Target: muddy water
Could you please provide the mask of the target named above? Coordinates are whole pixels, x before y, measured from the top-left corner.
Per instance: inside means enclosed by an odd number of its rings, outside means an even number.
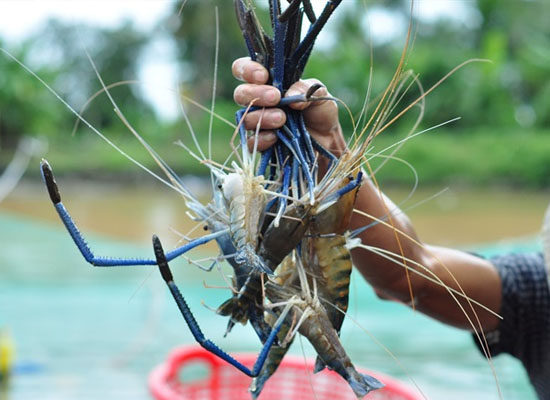
[[[435,198],[417,206],[414,204],[424,201],[439,192],[441,188],[424,188],[417,191],[411,200],[400,208],[413,207],[407,212],[421,238],[426,242],[441,245],[467,247],[473,244],[485,244],[515,238],[537,235],[541,227],[541,223],[544,213],[550,202],[550,192],[514,191],[510,189],[489,189],[443,188],[444,192]],[[407,195],[399,190],[387,190],[388,195],[396,202]]]
[[[402,189],[388,188],[384,190],[409,216],[422,240],[430,244],[465,247],[475,244],[491,243],[506,239],[536,235],[539,231],[543,214],[550,201],[550,193],[493,189],[443,188],[420,188],[405,202],[408,192]],[[169,242],[176,243],[181,234],[193,237],[202,235],[202,227],[197,225],[186,216],[186,208],[180,196],[172,190],[160,185],[132,186],[109,183],[100,185],[83,181],[72,181],[63,179],[59,181],[64,203],[84,232],[98,233],[109,237],[148,244],[152,233],[156,233]],[[23,183],[0,206],[3,211],[58,224],[58,218],[47,197],[46,190],[38,183]],[[192,190],[206,201],[208,197],[208,186],[198,180],[189,180]]]

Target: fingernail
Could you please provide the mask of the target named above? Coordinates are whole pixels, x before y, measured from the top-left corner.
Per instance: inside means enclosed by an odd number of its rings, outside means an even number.
[[[267,71],[263,70],[256,70],[253,74],[253,78],[256,83],[264,83],[266,82],[268,77],[267,75]]]

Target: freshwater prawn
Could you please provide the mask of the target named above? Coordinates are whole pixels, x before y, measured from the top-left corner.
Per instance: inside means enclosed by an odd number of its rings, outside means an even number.
[[[282,295],[286,289],[296,291],[301,290],[301,296],[305,302],[312,302],[316,305],[309,311],[313,314],[318,313],[322,307],[323,315],[318,317],[323,323],[319,331],[333,338],[333,334],[324,332],[330,325],[338,336],[348,308],[349,288],[352,266],[350,249],[357,244],[357,240],[351,240],[347,234],[330,233],[327,237],[315,232],[321,230],[314,220],[300,245],[300,252],[296,251],[286,257],[277,270],[277,274],[273,281],[280,288],[278,296]],[[291,322],[289,316],[281,328],[278,335],[279,343],[274,345],[269,352],[266,362],[260,373],[251,386],[251,391],[255,399],[259,395],[264,385],[277,369],[288,350],[293,339],[295,331],[290,330],[295,326],[298,315],[294,311]],[[321,371],[326,365],[325,358],[322,354],[318,354],[314,370],[315,373]],[[273,326],[275,319],[271,314],[267,314],[265,320]],[[305,270],[307,282],[300,283],[301,269]],[[315,288],[315,294],[306,295],[310,286]],[[272,300],[272,294],[270,290],[266,290],[268,298]],[[309,341],[321,340],[313,335]],[[321,215],[325,214],[336,207],[331,207]]]

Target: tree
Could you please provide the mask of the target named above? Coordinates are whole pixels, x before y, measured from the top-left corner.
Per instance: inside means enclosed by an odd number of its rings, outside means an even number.
[[[190,0],[185,3],[179,16],[180,3],[175,7],[174,14],[178,20],[173,33],[180,59],[182,60],[182,82],[186,87],[190,87],[194,98],[199,102],[206,103],[211,99],[214,72],[216,41],[216,7],[218,11],[220,33],[217,82],[217,94],[222,98],[231,99],[235,81],[231,74],[230,66],[234,59],[247,54],[245,44],[235,16],[233,1],[223,0],[210,0],[206,1]]]
[[[100,29],[87,26],[69,24],[56,20],[50,20],[39,32],[14,49],[14,56],[32,69],[77,110],[98,90],[101,86],[86,55],[86,50],[90,55],[106,85],[129,79],[136,79],[141,54],[148,41],[147,35],[137,31],[129,22],[117,29]],[[0,59],[0,111],[0,144],[4,147],[13,147],[20,136],[27,134],[37,134],[53,137],[62,137],[70,134],[75,117],[49,93],[47,89],[19,65],[3,55]],[[138,125],[142,122],[153,118],[154,114],[149,105],[142,101],[130,86],[122,86],[112,90],[117,102],[128,117]],[[85,117],[100,130],[109,129],[118,119],[109,101],[96,101],[85,113]]]

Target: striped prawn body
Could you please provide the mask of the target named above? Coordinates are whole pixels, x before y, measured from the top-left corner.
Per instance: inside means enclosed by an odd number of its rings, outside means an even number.
[[[235,323],[245,324],[250,320],[253,327],[262,342],[266,340],[271,328],[263,319],[263,302],[261,282],[261,274],[266,268],[264,262],[257,252],[259,233],[263,218],[266,201],[263,184],[264,176],[254,176],[251,168],[246,168],[247,163],[244,169],[236,167],[234,172],[225,175],[217,170],[218,186],[221,194],[222,202],[228,217],[229,237],[234,249],[234,255],[229,260],[234,270],[233,282],[235,289],[233,296],[219,306],[217,310],[218,314],[230,317],[227,328],[226,334],[230,332]]]
[[[344,195],[334,204],[319,214],[310,222],[308,232],[302,243],[302,263],[311,276],[316,279],[320,298],[325,307],[330,320],[335,330],[339,333],[348,307],[349,289],[352,267],[350,248],[356,240],[350,239],[347,232],[350,222],[359,188],[358,187]],[[340,185],[342,187],[351,179],[344,179]],[[355,168],[355,176],[359,172],[359,168]]]
[[[347,310],[348,306],[349,290],[352,266],[351,254],[347,246],[347,237],[344,235],[335,235],[328,237],[314,237],[304,239],[302,249],[302,257],[304,265],[308,271],[317,281],[317,285],[320,299],[334,328],[339,332],[341,328],[344,318],[344,314]]]

